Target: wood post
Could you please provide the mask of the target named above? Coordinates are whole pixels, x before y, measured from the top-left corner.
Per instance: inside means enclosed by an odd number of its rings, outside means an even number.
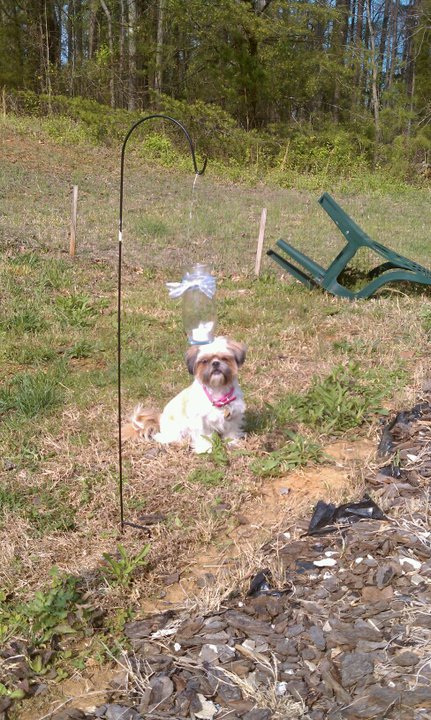
[[[72,199],[71,216],[70,239],[70,256],[74,257],[76,253],[76,239],[77,217],[78,191],[78,186],[73,184],[72,189]]]
[[[262,210],[260,224],[258,240],[256,256],[255,270],[255,274],[258,278],[260,274],[261,260],[264,240],[266,220],[267,214],[267,209],[263,208]]]

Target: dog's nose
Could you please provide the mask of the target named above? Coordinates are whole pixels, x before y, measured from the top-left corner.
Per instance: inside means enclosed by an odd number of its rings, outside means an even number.
[[[213,368],[219,368],[220,364],[220,361],[216,359],[212,361],[212,364]]]

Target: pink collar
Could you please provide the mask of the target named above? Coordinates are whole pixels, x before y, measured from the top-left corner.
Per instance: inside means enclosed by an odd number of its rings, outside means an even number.
[[[220,408],[225,406],[236,400],[236,396],[234,394],[234,389],[233,387],[224,395],[218,399],[214,399],[207,387],[204,385],[202,385],[204,391],[208,399],[209,399],[213,406]]]

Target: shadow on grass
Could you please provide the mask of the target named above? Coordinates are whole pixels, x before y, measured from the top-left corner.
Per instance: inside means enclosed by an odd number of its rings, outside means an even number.
[[[264,434],[272,426],[274,419],[274,414],[269,407],[264,406],[264,407],[253,410],[248,410],[245,412],[244,425],[244,429],[246,433]]]
[[[391,295],[394,290],[396,290],[410,296],[419,296],[423,295],[429,298],[431,297],[431,286],[423,284],[419,282],[398,281],[392,281],[381,287],[372,297],[387,297]],[[356,267],[346,267],[339,277],[338,282],[350,290],[354,291],[358,291],[367,286],[376,275],[372,271],[366,271]]]

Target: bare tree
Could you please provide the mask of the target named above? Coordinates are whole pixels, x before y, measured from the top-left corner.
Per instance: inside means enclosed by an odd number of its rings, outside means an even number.
[[[157,92],[161,93],[163,84],[163,56],[164,34],[164,17],[166,4],[166,0],[158,0],[157,32],[155,63],[154,88]]]
[[[371,0],[366,0],[365,4],[366,10],[370,46],[371,60],[371,78],[372,100],[372,106],[374,119],[376,147],[380,140],[381,133],[380,126],[380,122],[379,91],[378,87],[379,71],[378,58],[376,54],[376,35],[372,17]]]
[[[137,14],[136,0],[129,0],[128,7],[128,110],[134,110],[136,106],[136,75],[137,71],[136,52],[136,38],[135,34],[136,30]]]
[[[112,18],[111,13],[105,1],[106,0],[100,0],[101,5],[106,17],[107,21],[108,34],[109,62],[109,81],[110,99],[110,103],[111,107],[115,107],[115,87],[114,64],[114,44],[113,39]]]

